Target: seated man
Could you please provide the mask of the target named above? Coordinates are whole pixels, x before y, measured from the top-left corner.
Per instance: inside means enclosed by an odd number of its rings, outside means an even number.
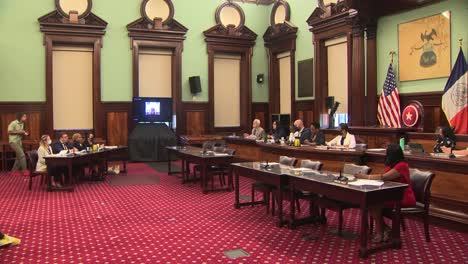
[[[252,131],[250,135],[246,133],[245,132],[244,137],[251,139],[260,140],[264,139],[266,136],[266,134],[264,130],[260,125],[261,125],[261,123],[259,119],[255,119],[253,122],[252,127],[253,127]]]
[[[51,147],[54,154],[57,154],[64,150],[70,151],[68,150],[73,150],[73,146],[69,143],[68,139],[68,135],[66,133],[62,133],[60,136],[59,140],[53,143]]]
[[[349,129],[347,124],[343,123],[342,122],[339,126],[340,135],[334,138],[334,139],[327,143],[328,146],[343,146],[349,148],[354,148],[356,147],[356,143],[355,136],[349,133],[348,131]]]
[[[311,136],[310,140],[306,140],[306,143],[308,143],[312,145],[316,145],[320,146],[321,145],[325,145],[325,137],[322,131],[320,131],[320,124],[316,122],[313,122],[310,127],[311,132]]]
[[[295,130],[296,131],[294,135],[295,137],[299,137],[300,139],[301,144],[303,144],[306,142],[310,141],[311,137],[311,132],[309,128],[305,128],[302,120],[299,119],[294,122],[294,126]]]

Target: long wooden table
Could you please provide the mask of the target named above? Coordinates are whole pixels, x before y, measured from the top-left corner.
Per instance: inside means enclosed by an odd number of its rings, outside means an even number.
[[[287,185],[292,195],[293,189],[299,189],[317,194],[323,195],[332,199],[360,206],[361,212],[360,243],[359,256],[365,258],[370,254],[376,251],[388,248],[401,248],[400,227],[400,202],[407,184],[391,182],[386,182],[381,186],[356,186],[340,184],[333,181],[333,177],[326,174],[306,173],[299,175],[294,174],[289,166],[276,165],[265,167],[266,163],[254,162],[245,162],[231,164],[235,180],[235,208],[252,205],[252,202],[241,203],[239,199],[240,195],[240,190],[239,177],[242,176],[274,185],[278,188],[278,201],[283,201],[282,195]],[[370,248],[368,244],[368,208],[375,205],[381,205],[387,202],[395,202],[396,206],[394,215],[392,221],[392,238],[389,242]],[[278,202],[278,208],[279,213],[277,225],[280,227],[287,221],[284,220],[282,202]],[[294,209],[294,199],[290,199],[290,215],[289,222],[295,222]]]
[[[200,184],[204,195],[210,191],[218,191],[216,190],[208,190],[208,167],[214,165],[228,166],[232,163],[234,156],[232,155],[216,153],[204,153],[202,148],[190,146],[170,146],[165,148],[168,152],[168,156],[171,157],[171,154],[176,156],[180,158],[182,162],[182,168],[183,184],[186,181],[190,172],[189,167],[189,163],[201,165],[201,175]],[[225,190],[232,191],[232,177],[231,173],[228,173],[228,188]],[[169,157],[168,164],[168,168],[170,174],[171,172],[171,160]]]
[[[406,154],[405,156],[411,168],[417,168],[423,170],[430,170],[436,174],[431,190],[432,194],[431,199],[430,215],[446,220],[453,221],[464,224],[468,224],[468,157],[452,159],[441,157],[433,157],[428,154]],[[321,150],[311,146],[297,147],[282,146],[277,144],[268,144],[238,137],[224,137],[227,143],[229,148],[236,149],[236,161],[278,161],[280,155],[295,157],[300,160],[305,159],[319,160],[324,163],[323,170],[338,171],[342,167],[345,162],[367,165],[371,167],[375,173],[380,173],[385,169],[384,162],[385,151],[380,152],[368,151]]]
[[[73,175],[73,167],[94,164],[99,164],[99,170],[98,174],[104,176],[107,172],[107,162],[115,155],[121,156],[123,152],[127,152],[127,146],[120,146],[116,148],[106,148],[98,151],[94,151],[81,153],[70,153],[66,155],[54,155],[45,157],[46,164],[48,169],[60,167],[66,167],[69,179],[67,185],[61,190],[74,191],[75,181],[75,175]],[[50,177],[48,177],[48,188],[50,188]],[[126,166],[124,160],[124,170],[121,172],[126,172]]]

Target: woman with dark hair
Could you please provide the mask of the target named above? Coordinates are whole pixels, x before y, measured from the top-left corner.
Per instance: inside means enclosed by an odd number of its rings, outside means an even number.
[[[332,146],[343,146],[349,148],[355,148],[356,146],[356,140],[354,135],[349,133],[348,131],[349,129],[347,124],[345,123],[341,123],[338,128],[340,132],[340,135],[339,135],[329,142],[328,141],[327,145]]]
[[[375,174],[367,175],[359,173],[355,177],[362,179],[376,180],[387,181],[391,181],[408,184],[404,191],[404,195],[400,205],[403,207],[410,207],[415,205],[416,201],[411,185],[408,165],[404,160],[404,155],[401,147],[397,144],[390,144],[387,148],[385,160],[385,170],[383,174]],[[393,207],[393,204],[389,203],[381,206],[376,206],[369,208],[371,214],[375,220],[376,224],[376,234],[372,241],[376,243],[387,241],[390,237],[390,228],[385,224],[382,212],[384,207]]]
[[[444,152],[442,148],[442,147],[449,148],[451,149],[455,147],[456,142],[456,138],[452,128],[450,127],[444,127],[440,129],[439,128],[439,133],[437,137],[437,143],[434,147],[434,152],[436,153],[440,153]]]
[[[94,139],[94,135],[91,133],[89,133],[86,138],[86,139],[83,143],[83,145],[86,147],[90,147],[91,149],[94,144],[95,144]]]
[[[325,137],[322,131],[320,131],[320,124],[317,122],[313,122],[310,127],[311,133],[311,138],[309,142],[309,140],[306,142],[312,145],[325,145]]]

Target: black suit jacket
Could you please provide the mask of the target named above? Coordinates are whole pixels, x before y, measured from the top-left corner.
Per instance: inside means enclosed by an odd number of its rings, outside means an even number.
[[[79,151],[85,150],[86,148],[86,146],[85,145],[78,142],[74,142],[73,147],[77,149]]]
[[[56,154],[61,153],[59,152],[66,149],[66,148],[70,150],[74,147],[67,142],[64,144],[66,147],[65,149],[63,145],[60,141],[56,141],[51,145],[53,153]]]
[[[309,140],[310,142],[311,136],[311,132],[309,128],[304,128],[301,133],[300,138],[301,145],[305,140]]]
[[[311,135],[311,142],[316,143],[316,145],[324,145],[326,144],[325,139],[325,137],[322,131],[320,131],[315,135]],[[315,136],[315,138],[313,137]]]

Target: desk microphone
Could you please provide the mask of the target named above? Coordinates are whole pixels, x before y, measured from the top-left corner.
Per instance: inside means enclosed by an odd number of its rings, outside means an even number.
[[[268,160],[266,160],[266,162],[264,166],[263,167],[264,169],[268,169],[272,167],[268,164]]]
[[[453,159],[457,157],[453,154],[453,151],[455,147],[456,144],[455,141],[452,140],[451,148],[451,152],[450,153],[449,158]]]

